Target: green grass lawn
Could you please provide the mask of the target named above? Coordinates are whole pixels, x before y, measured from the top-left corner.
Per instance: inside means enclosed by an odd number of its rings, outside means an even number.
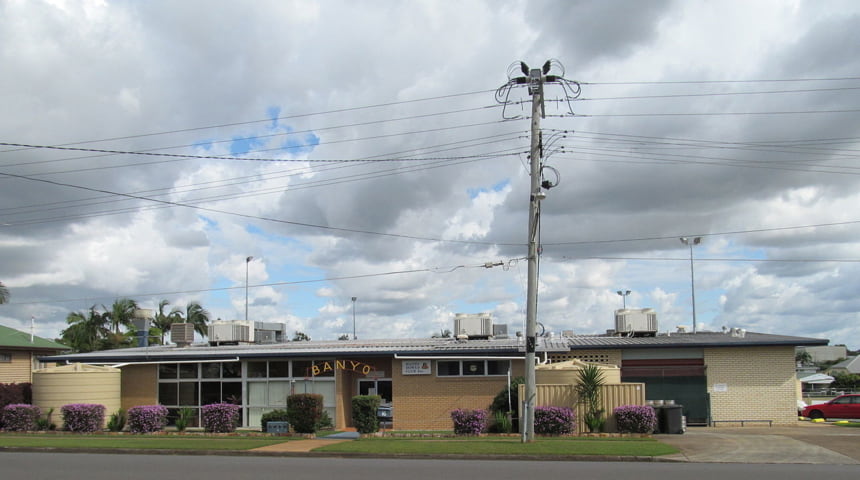
[[[602,455],[625,456],[657,456],[677,453],[678,449],[649,438],[582,438],[576,437],[540,438],[533,442],[523,444],[518,437],[479,437],[477,438],[441,438],[437,439],[419,438],[367,438],[325,446],[314,450],[318,452],[384,454],[430,454],[509,455]]]
[[[74,448],[91,449],[106,449],[111,448],[134,449],[165,449],[188,450],[247,450],[287,441],[288,439],[281,437],[206,436],[200,435],[177,436],[169,435],[93,435],[59,434],[44,435],[32,434],[6,434],[0,434],[0,447]]]

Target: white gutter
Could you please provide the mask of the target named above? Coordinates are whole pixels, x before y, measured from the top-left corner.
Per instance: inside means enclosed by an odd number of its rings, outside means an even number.
[[[176,364],[199,363],[223,363],[240,361],[239,357],[230,359],[208,360],[196,360],[174,361],[157,361],[135,362],[118,363],[104,362],[74,362],[77,363],[81,363],[91,365],[102,365],[117,368],[121,368],[125,366],[132,365],[163,364]],[[67,360],[67,364],[72,363]]]

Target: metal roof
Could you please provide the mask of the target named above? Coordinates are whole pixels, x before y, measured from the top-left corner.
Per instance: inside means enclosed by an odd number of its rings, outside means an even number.
[[[0,326],[0,348],[26,349],[29,350],[51,350],[55,352],[71,350],[69,347],[37,336],[31,336],[30,334],[1,325]]]
[[[47,357],[43,361],[62,361],[92,363],[132,363],[166,361],[222,360],[234,358],[311,357],[339,356],[346,357],[391,356],[395,355],[437,357],[461,356],[465,358],[472,356],[513,356],[524,355],[524,343],[521,338],[461,340],[441,338],[422,339],[355,340],[291,342],[275,344],[246,344],[230,346],[210,346],[206,344],[197,344],[183,348],[172,345],[122,349]],[[823,339],[765,334],[747,332],[743,337],[716,332],[698,332],[692,333],[666,334],[650,337],[586,336],[558,337],[540,337],[537,348],[538,353],[561,353],[579,350],[602,349],[785,346],[810,346],[827,345],[829,340]]]

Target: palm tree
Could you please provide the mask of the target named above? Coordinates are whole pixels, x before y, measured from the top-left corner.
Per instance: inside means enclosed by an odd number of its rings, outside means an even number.
[[[207,324],[209,320],[210,313],[206,310],[197,302],[190,302],[186,307],[185,322],[193,324],[195,332],[205,337],[208,333],[208,329]]]
[[[110,327],[114,334],[120,334],[120,327],[123,327],[130,331],[134,331],[133,320],[135,311],[138,307],[137,302],[131,299],[123,298],[115,301],[112,306],[110,311],[105,313],[105,315],[110,323]]]
[[[1,281],[0,284],[0,304],[3,304],[8,302],[10,296],[7,288]]]
[[[169,313],[165,313],[165,309],[169,304],[169,300],[160,300],[158,307],[158,311],[156,314],[152,325],[160,331],[161,337],[161,344],[164,344],[165,335],[169,332],[173,323],[179,323],[182,319],[182,312],[175,306]]]
[[[101,349],[111,331],[106,327],[107,321],[106,314],[98,312],[95,305],[90,307],[88,312],[73,312],[69,313],[66,320],[69,326],[61,332],[61,337],[64,343],[68,345],[74,350],[78,352],[88,352]]]

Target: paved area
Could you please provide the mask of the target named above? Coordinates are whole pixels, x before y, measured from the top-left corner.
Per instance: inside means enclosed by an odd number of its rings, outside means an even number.
[[[808,422],[800,422],[792,426],[758,427],[692,427],[683,435],[654,435],[656,439],[682,450],[679,454],[661,457],[661,461],[716,463],[817,464],[848,465],[860,465],[860,428],[848,428],[827,424],[815,424]],[[297,440],[255,449],[260,452],[281,453],[296,453],[309,452],[316,448],[335,443],[351,441],[351,438],[316,438],[318,439]]]
[[[808,422],[800,422],[793,426],[757,427],[691,427],[683,435],[655,435],[656,439],[680,449],[681,453],[661,458],[672,460],[694,462],[738,463],[840,464],[860,465],[860,429],[843,427],[827,424],[815,424]]]
[[[337,439],[318,438],[312,439],[293,440],[288,442],[271,445],[254,449],[252,451],[269,452],[298,453],[305,452],[309,452],[314,449],[333,444],[350,441],[350,439]]]

